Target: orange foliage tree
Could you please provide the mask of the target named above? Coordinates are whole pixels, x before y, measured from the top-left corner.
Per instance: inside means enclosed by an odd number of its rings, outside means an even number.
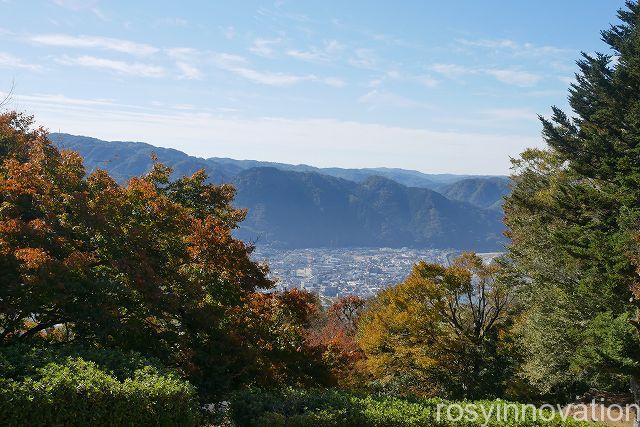
[[[232,233],[246,213],[231,206],[235,191],[232,186],[208,184],[204,171],[170,182],[170,169],[158,163],[146,176],[131,179],[126,186],[119,185],[104,171],[99,170],[87,176],[78,153],[59,150],[51,144],[44,128],[33,128],[33,118],[14,112],[0,114],[0,345],[39,341],[44,338],[138,351],[159,358],[169,365],[178,367],[206,393],[218,394],[245,383],[259,382],[263,377],[286,379],[289,372],[287,364],[294,362],[302,351],[297,326],[304,310],[300,295],[267,296],[256,292],[273,286],[267,276],[268,268],[249,259],[253,247],[233,238]],[[267,347],[269,342],[276,342],[277,352]],[[259,365],[269,366],[262,371],[251,368]]]

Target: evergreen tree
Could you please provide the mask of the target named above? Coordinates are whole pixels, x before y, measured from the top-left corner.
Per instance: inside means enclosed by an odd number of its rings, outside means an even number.
[[[550,119],[542,118],[543,136],[548,146],[547,150],[528,150],[514,162],[513,191],[505,205],[506,221],[512,241],[510,252],[519,271],[533,281],[525,296],[529,307],[521,325],[524,346],[529,356],[523,372],[542,392],[572,394],[591,388],[620,388],[622,378],[638,377],[638,339],[630,322],[635,316],[638,299],[633,299],[638,281],[634,254],[638,253],[638,231],[640,227],[640,8],[636,2],[628,2],[625,9],[618,12],[621,23],[602,32],[602,38],[611,48],[611,53],[584,54],[578,62],[579,72],[569,91],[569,99],[573,114],[569,115],[555,106]]]

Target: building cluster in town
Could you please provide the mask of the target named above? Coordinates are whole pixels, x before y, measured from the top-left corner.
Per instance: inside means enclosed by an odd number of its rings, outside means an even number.
[[[266,262],[270,265],[271,277],[277,280],[276,287],[280,289],[300,288],[313,292],[324,298],[333,298],[346,295],[371,296],[388,286],[402,282],[410,272],[413,265],[420,260],[444,264],[448,264],[461,252],[456,250],[421,249],[405,248],[396,249],[388,248],[326,248],[286,249],[265,246],[256,248],[254,255],[255,259]],[[481,254],[484,258],[491,259],[494,254]]]

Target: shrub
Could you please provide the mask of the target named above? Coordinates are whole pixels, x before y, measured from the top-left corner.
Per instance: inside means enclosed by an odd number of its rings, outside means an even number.
[[[44,344],[32,346],[33,345],[18,344],[0,348],[0,375],[4,378],[18,379],[35,374],[39,369],[50,363],[57,363],[68,358],[79,358],[93,362],[121,381],[132,376],[135,371],[146,366],[152,366],[162,373],[172,372],[167,369],[156,359],[144,356],[139,353],[131,351],[126,352],[112,349],[101,349],[93,347],[78,345],[48,345]]]
[[[506,407],[522,409],[526,406],[499,400],[471,402],[458,402],[464,407],[473,407],[480,414],[494,414],[486,420],[480,417],[475,421],[461,420],[447,420],[445,416],[438,418],[438,406],[442,414],[446,414],[446,408],[456,403],[438,399],[403,398],[376,396],[361,396],[334,390],[284,390],[268,391],[253,389],[236,393],[230,402],[229,417],[238,427],[285,426],[336,426],[388,427],[421,426],[454,427],[507,426],[511,427],[594,426],[594,424],[576,421],[570,418],[564,422],[559,415],[552,416],[551,412],[544,412],[545,418],[538,416],[536,420],[532,411],[527,411],[525,419],[517,419],[514,412],[507,412],[507,419],[495,415],[499,407],[504,411]]]
[[[85,360],[82,356],[60,356],[69,350],[33,349],[22,355],[17,354],[15,349],[1,349],[0,354],[0,425],[15,426],[21,425],[44,426],[96,426],[100,425],[125,426],[170,426],[175,425],[194,426],[200,424],[200,413],[195,388],[172,373],[149,364],[144,365],[144,359],[133,354],[125,354],[109,350],[85,350],[86,355],[98,361]],[[59,356],[57,361],[51,360]]]

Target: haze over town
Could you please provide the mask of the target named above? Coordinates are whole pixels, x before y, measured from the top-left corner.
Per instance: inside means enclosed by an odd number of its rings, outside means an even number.
[[[246,1],[229,7],[223,2],[193,1],[186,5],[170,2],[110,2],[70,0],[0,1],[0,14],[13,17],[0,23],[0,91],[8,92],[14,80],[13,107],[31,111],[48,129],[112,140],[142,141],[204,157],[214,156],[343,167],[399,167],[433,173],[508,174],[509,159],[528,147],[541,145],[537,114],[548,114],[550,104],[565,108],[566,89],[576,70],[574,62],[580,51],[606,50],[597,33],[610,22],[610,12],[624,1],[550,2],[403,2],[402,9],[390,2],[334,2]]]

